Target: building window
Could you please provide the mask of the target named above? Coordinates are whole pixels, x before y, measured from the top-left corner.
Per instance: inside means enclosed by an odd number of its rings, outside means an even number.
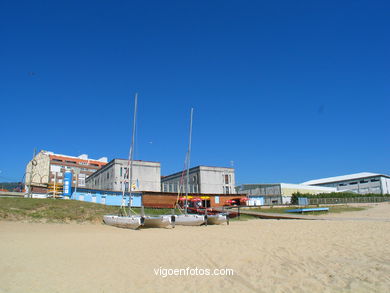
[[[225,189],[225,193],[227,194],[231,193],[230,192],[229,186],[226,186]]]
[[[225,184],[229,184],[229,175],[225,175]]]
[[[371,179],[371,182],[378,182],[380,180],[377,178],[373,178],[375,179]]]
[[[360,183],[363,184],[370,182],[367,180],[361,180]]]
[[[359,182],[350,182],[349,185],[355,185]]]
[[[122,177],[123,168],[121,166],[120,169],[120,177]]]

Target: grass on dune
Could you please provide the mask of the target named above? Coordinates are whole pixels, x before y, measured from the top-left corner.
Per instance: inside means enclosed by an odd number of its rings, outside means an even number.
[[[69,222],[73,221],[78,222],[102,222],[103,215],[108,214],[117,214],[119,210],[119,207],[79,201],[74,200],[52,199],[11,198],[0,198],[0,219],[9,220],[22,220],[42,222]],[[149,209],[145,208],[145,214],[167,214],[172,211],[168,209]],[[140,212],[140,208],[134,208],[134,212]]]

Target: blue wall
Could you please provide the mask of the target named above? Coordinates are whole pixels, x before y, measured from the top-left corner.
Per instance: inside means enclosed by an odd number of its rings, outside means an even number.
[[[79,188],[75,191],[72,187],[72,194],[70,199],[96,203],[114,206],[120,206],[122,202],[122,192],[106,191],[89,189]],[[141,207],[142,201],[142,193],[133,193],[133,197],[132,206],[135,207]],[[125,193],[125,204],[128,205],[129,201],[129,193]]]

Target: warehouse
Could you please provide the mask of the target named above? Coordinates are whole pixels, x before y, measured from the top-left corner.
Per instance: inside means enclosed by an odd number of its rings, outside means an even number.
[[[276,183],[272,184],[244,184],[237,187],[237,191],[247,195],[249,200],[247,204],[248,206],[271,205],[290,204],[292,195],[297,192],[310,194],[314,194],[335,192],[336,188],[332,187],[312,186],[308,186],[300,184]]]
[[[346,175],[313,180],[307,181],[301,184],[309,186],[316,186],[331,187],[335,188],[339,191],[352,192],[360,194],[366,194],[370,193],[381,194],[390,194],[390,176],[382,174],[366,172],[362,172],[358,173]]]

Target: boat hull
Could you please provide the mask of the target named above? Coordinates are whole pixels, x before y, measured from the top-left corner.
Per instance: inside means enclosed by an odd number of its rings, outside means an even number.
[[[205,216],[203,215],[187,214],[183,214],[181,215],[175,215],[175,225],[192,226],[199,226],[205,223]]]
[[[221,214],[218,214],[214,215],[208,215],[207,218],[207,224],[210,225],[221,225],[219,224],[227,223],[227,215]]]
[[[172,221],[172,216],[170,215],[160,215],[158,216],[145,216],[144,219],[144,223],[143,228],[163,228],[173,225],[174,221]]]
[[[103,218],[104,223],[108,225],[117,227],[121,228],[132,229],[137,229],[143,224],[143,220],[144,219],[139,216],[128,216],[108,215],[104,215]]]

